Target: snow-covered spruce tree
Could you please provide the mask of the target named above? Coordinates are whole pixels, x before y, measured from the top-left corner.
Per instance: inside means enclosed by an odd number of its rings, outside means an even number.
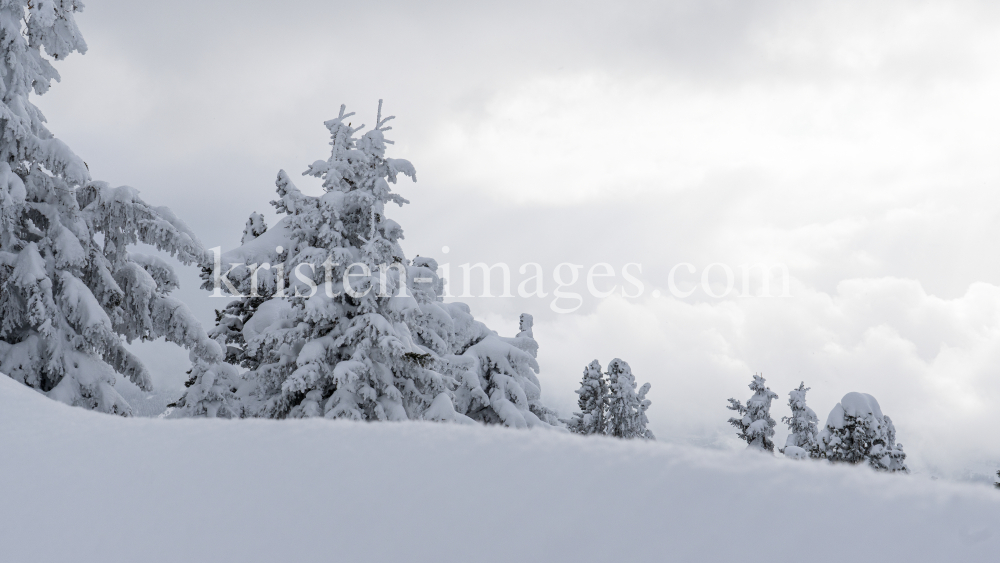
[[[567,426],[571,432],[585,435],[596,434],[604,434],[607,429],[608,410],[610,394],[607,380],[599,362],[595,358],[584,370],[580,388],[575,392],[579,395],[578,403],[581,412],[576,412],[568,422]]]
[[[185,384],[187,390],[178,401],[169,405],[171,418],[181,417],[238,418],[244,415],[240,402],[236,395],[240,381],[238,369],[234,366],[224,362],[210,363],[198,361],[188,373],[191,377]]]
[[[645,396],[651,385],[646,382],[636,393],[636,383],[628,363],[616,358],[609,363],[607,370],[609,385],[608,414],[605,433],[615,437],[630,439],[634,438],[655,439],[653,433],[645,427],[649,422],[645,413],[651,403]]]
[[[742,416],[730,418],[728,422],[738,430],[738,437],[748,442],[748,449],[757,449],[770,452],[774,452],[774,444],[771,438],[774,434],[775,421],[770,416],[769,411],[772,400],[778,398],[778,395],[765,386],[765,379],[759,375],[753,375],[753,380],[748,386],[754,393],[745,405],[733,398],[728,399],[730,404],[727,408],[735,411]]]
[[[513,338],[502,337],[473,318],[467,305],[460,303],[448,304],[457,329],[453,337],[452,353],[446,357],[449,371],[459,384],[455,394],[456,408],[473,419],[485,423],[519,427],[530,427],[538,425],[560,425],[555,412],[540,402],[540,383],[536,376],[539,369],[536,359],[538,343],[534,340],[531,315],[521,315],[521,331]]]
[[[997,474],[997,480],[994,484],[996,488],[1000,489],[1000,470],[998,470],[996,474]]]
[[[905,462],[906,456],[902,444],[896,442],[896,430],[889,416],[885,414],[883,417],[886,428],[885,438],[881,453],[873,451],[870,458],[879,461],[873,464],[877,469],[890,472],[910,472]]]
[[[646,396],[652,385],[647,382],[640,387],[638,391],[637,397],[639,405],[639,410],[637,414],[637,419],[639,427],[639,433],[638,437],[651,440],[655,440],[655,436],[651,430],[647,429],[648,419],[645,413],[651,404],[651,400],[647,399]]]
[[[467,304],[443,302],[443,288],[434,259],[417,257],[410,265],[399,246],[403,229],[384,214],[386,203],[408,203],[389,188],[401,173],[415,179],[414,167],[407,161],[385,157],[387,120],[381,117],[381,101],[375,127],[358,137],[364,126],[351,127],[343,105],[338,117],[325,123],[330,132],[332,151],[328,160],[314,162],[304,174],[323,179],[323,195],[305,196],[281,170],[276,183],[279,198],[272,203],[283,217],[278,223],[203,268],[204,288],[221,292],[223,284],[237,299],[221,313],[214,335],[230,347],[229,357],[249,369],[238,394],[246,416],[285,417],[319,416],[365,420],[423,419],[497,423],[518,427],[558,424],[553,412],[541,405],[530,314],[523,316],[519,335],[504,339],[473,318]]]
[[[128,246],[142,241],[189,263],[203,260],[204,251],[195,237],[168,209],[148,206],[131,187],[112,188],[101,182],[91,182],[86,164],[45,128],[43,115],[29,100],[30,93],[43,94],[58,75],[41,50],[58,60],[74,52],[87,50],[74,21],[74,13],[83,7],[79,2],[10,0],[0,3],[0,68],[2,95],[0,106],[0,320],[0,371],[63,402],[111,413],[130,414],[131,408],[113,387],[118,372],[145,390],[151,389],[149,374],[139,360],[125,349],[123,341],[155,339],[161,336],[191,349],[193,361],[221,361],[221,351],[207,336],[186,306],[166,295],[178,285],[171,267],[159,258],[128,252]]]
[[[245,354],[246,342],[244,334],[245,323],[253,316],[259,306],[269,300],[277,290],[275,278],[269,270],[258,271],[259,265],[253,263],[254,257],[262,257],[260,264],[280,261],[284,254],[273,251],[278,246],[289,243],[287,238],[280,238],[277,242],[270,239],[276,234],[287,235],[282,228],[274,231],[265,238],[257,241],[268,231],[263,215],[253,212],[248,219],[242,236],[240,249],[225,256],[230,260],[239,260],[247,266],[235,280],[236,286],[232,288],[240,297],[230,302],[221,310],[216,310],[216,326],[209,331],[209,335],[224,349],[227,363],[255,370],[259,364],[252,355]],[[212,284],[213,264],[203,265],[202,272],[206,287]],[[198,373],[193,372],[187,386],[194,385]],[[254,278],[252,271],[257,271],[263,279]]]
[[[837,462],[856,464],[865,463],[876,470],[892,472],[908,472],[902,445],[895,442],[895,428],[890,418],[883,415],[877,400],[869,394],[852,392],[845,395],[842,399],[831,411],[824,428],[818,435],[818,457]]]
[[[267,229],[265,219],[263,215],[255,212],[250,215],[247,221],[241,240],[241,244],[245,244],[261,236]]]
[[[810,389],[804,387],[804,382],[801,382],[799,387],[789,392],[789,399],[788,403],[793,416],[782,418],[782,422],[786,423],[790,432],[786,440],[785,447],[779,450],[786,456],[798,459],[816,456],[818,445],[817,437],[818,431],[818,418],[815,413],[806,403],[806,392]]]
[[[468,306],[462,302],[443,303],[444,284],[437,274],[438,265],[432,258],[416,257],[408,270],[409,287],[418,305],[406,321],[417,344],[427,349],[433,358],[440,358],[441,371],[454,384],[453,409],[461,416],[479,422],[517,427],[560,426],[555,412],[541,404],[541,387],[536,374],[539,368],[536,359],[538,345],[533,336],[533,320],[531,315],[521,314],[520,330],[514,338],[501,337],[473,317]],[[437,420],[450,420],[452,415],[441,416],[436,408],[432,408],[422,418]]]

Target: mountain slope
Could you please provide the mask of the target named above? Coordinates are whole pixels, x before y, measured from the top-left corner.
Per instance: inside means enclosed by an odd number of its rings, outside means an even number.
[[[995,561],[1000,550],[1000,493],[985,487],[928,481],[914,476],[882,475],[863,469],[658,444],[572,436],[550,431],[525,431],[428,423],[359,423],[319,420],[265,421],[120,419],[58,404],[0,374],[0,550],[3,561],[571,561],[848,561]]]

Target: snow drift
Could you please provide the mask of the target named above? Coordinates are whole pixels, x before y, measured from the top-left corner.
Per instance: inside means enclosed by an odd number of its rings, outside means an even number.
[[[647,442],[576,436],[549,431],[420,422],[368,423],[322,420],[121,419],[59,404],[5,376],[0,376],[0,548],[3,561],[434,561],[898,561],[995,561],[1000,545],[1000,493],[986,487],[929,481],[915,476],[878,474],[864,467],[830,466],[824,462],[793,461],[751,452],[726,453]]]

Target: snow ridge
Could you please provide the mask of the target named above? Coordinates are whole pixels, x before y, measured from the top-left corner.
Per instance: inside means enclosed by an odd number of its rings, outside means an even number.
[[[165,420],[109,417],[61,405],[5,377],[0,377],[0,499],[0,540],[5,560],[99,562],[245,561],[361,560],[435,562],[475,555],[476,561],[731,561],[737,545],[741,561],[841,563],[845,557],[843,546],[830,545],[830,529],[849,539],[851,552],[869,561],[995,561],[1000,544],[1000,496],[992,487],[932,481],[914,475],[890,476],[854,466],[795,462],[753,452],[719,452],[653,442],[490,427],[424,423],[367,424],[341,420]],[[773,535],[747,523],[748,514],[753,514],[798,515],[783,519]],[[603,514],[629,515],[608,540],[608,518],[593,516],[596,496]],[[79,484],[105,483],[114,475],[114,488]],[[497,543],[498,534],[517,538]]]

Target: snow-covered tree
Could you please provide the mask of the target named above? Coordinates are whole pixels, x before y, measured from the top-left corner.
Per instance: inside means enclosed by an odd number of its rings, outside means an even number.
[[[199,360],[189,372],[191,376],[185,384],[188,390],[177,402],[167,405],[172,409],[170,417],[189,416],[187,417],[232,418],[242,417],[243,413],[240,402],[236,395],[240,379],[238,369],[234,366],[224,362],[210,364]]]
[[[651,403],[645,396],[651,385],[646,382],[637,393],[635,379],[627,362],[617,358],[608,363],[607,376],[609,384],[608,412],[605,433],[615,437],[630,439],[634,438],[655,439],[653,433],[645,427],[649,422],[645,413]]]
[[[996,474],[998,479],[994,484],[996,488],[1000,489],[1000,470],[998,470]]]
[[[609,389],[606,377],[599,362],[595,358],[584,370],[580,388],[575,392],[579,395],[578,403],[581,412],[576,412],[568,422],[568,427],[572,432],[585,435],[594,434],[604,434],[607,428],[607,424],[609,400]]]
[[[799,387],[789,392],[789,399],[788,404],[793,414],[789,417],[783,417],[782,422],[786,423],[789,429],[789,433],[784,448],[780,450],[786,456],[796,458],[814,456],[818,446],[817,436],[818,432],[818,418],[815,413],[806,403],[806,392],[810,389],[804,387],[804,382],[801,382]]]
[[[151,207],[140,199],[136,190],[91,181],[86,164],[45,128],[42,114],[29,100],[30,93],[43,94],[58,74],[41,51],[58,60],[74,52],[87,50],[73,18],[83,5],[72,0],[10,0],[0,3],[0,91],[0,365],[0,371],[63,402],[112,413],[130,414],[130,406],[113,387],[118,372],[146,391],[152,388],[149,375],[142,363],[123,346],[125,342],[163,337],[191,349],[193,360],[211,363],[223,359],[218,346],[209,339],[187,307],[166,294],[177,287],[177,278],[165,260],[128,251],[128,246],[144,242],[187,263],[201,261],[205,252],[190,230],[167,209]]]
[[[399,245],[403,229],[385,215],[386,203],[404,204],[408,202],[390,189],[400,173],[415,179],[415,170],[409,161],[385,157],[387,118],[381,118],[381,101],[375,127],[358,137],[364,126],[352,127],[343,105],[338,117],[325,123],[331,134],[331,157],[315,162],[303,173],[323,179],[323,195],[309,197],[296,188],[284,171],[278,173],[276,210],[285,217],[265,231],[246,229],[255,236],[203,268],[204,288],[239,296],[220,315],[213,335],[227,344],[229,359],[249,369],[237,394],[247,415],[279,418],[317,416],[363,420],[419,419],[498,423],[517,427],[558,424],[553,412],[541,404],[535,356],[538,346],[532,335],[530,314],[522,316],[520,334],[504,339],[474,319],[465,303],[443,303],[443,287],[434,259],[418,257],[410,264]]]
[[[882,446],[881,457],[877,451],[873,451],[870,457],[874,460],[877,459],[878,463],[873,465],[878,469],[890,472],[910,472],[905,462],[906,456],[903,450],[902,444],[896,442],[896,430],[889,416],[885,414],[883,417],[886,429],[884,444]]]
[[[646,396],[652,385],[647,382],[642,385],[639,389],[637,395],[639,406],[639,411],[636,418],[638,423],[639,428],[638,437],[651,440],[655,440],[655,436],[651,430],[647,429],[648,419],[645,413],[651,404],[651,400],[647,399]]]
[[[452,367],[448,368],[460,384],[456,392],[456,407],[463,413],[476,420],[486,423],[518,427],[532,427],[538,425],[560,425],[555,412],[540,402],[541,387],[536,375],[539,369],[536,357],[538,346],[532,335],[531,315],[522,315],[520,333],[513,338],[500,337],[480,322],[474,321],[466,304],[461,304],[461,312],[451,312],[456,319],[466,314],[477,332],[470,335],[461,330],[458,344],[447,358]]]
[[[268,231],[263,215],[258,213],[252,213],[248,219],[241,240],[241,252],[227,254],[226,259],[245,261],[246,269],[232,283],[236,283],[234,290],[242,296],[230,302],[221,310],[216,310],[216,326],[210,330],[209,335],[224,349],[226,362],[246,368],[255,369],[259,366],[253,356],[245,354],[246,342],[243,330],[246,322],[253,316],[259,306],[269,300],[277,290],[277,282],[269,269],[259,273],[263,279],[251,275],[252,271],[257,271],[259,264],[251,264],[253,257],[262,257],[262,263],[270,265],[270,261],[281,261],[283,254],[274,250],[283,243],[287,243],[287,239],[283,238],[273,242],[270,235],[257,242]],[[202,276],[206,281],[206,288],[212,283],[214,263],[203,264]],[[272,233],[284,234],[281,229]],[[196,372],[194,378],[199,377]],[[178,415],[184,412],[179,410]]]
[[[895,442],[896,434],[894,426],[890,418],[883,415],[877,400],[869,394],[852,392],[845,395],[842,399],[831,411],[824,428],[818,435],[818,456],[831,461],[858,464],[863,462],[877,470],[893,472],[908,472],[902,445]]]
[[[241,240],[241,244],[246,244],[263,234],[267,229],[265,219],[263,215],[255,212],[250,215],[247,221]]]
[[[533,335],[533,316],[526,313],[522,313],[519,318],[519,332],[510,343],[530,354],[532,358],[537,358],[538,344]]]
[[[753,375],[753,380],[748,386],[754,393],[745,405],[733,398],[728,399],[730,404],[727,408],[735,411],[742,416],[730,418],[728,422],[738,430],[738,437],[748,442],[748,449],[753,448],[773,452],[774,444],[771,438],[774,434],[775,421],[770,416],[769,411],[772,400],[778,398],[778,395],[765,386],[765,379],[759,375]]]

